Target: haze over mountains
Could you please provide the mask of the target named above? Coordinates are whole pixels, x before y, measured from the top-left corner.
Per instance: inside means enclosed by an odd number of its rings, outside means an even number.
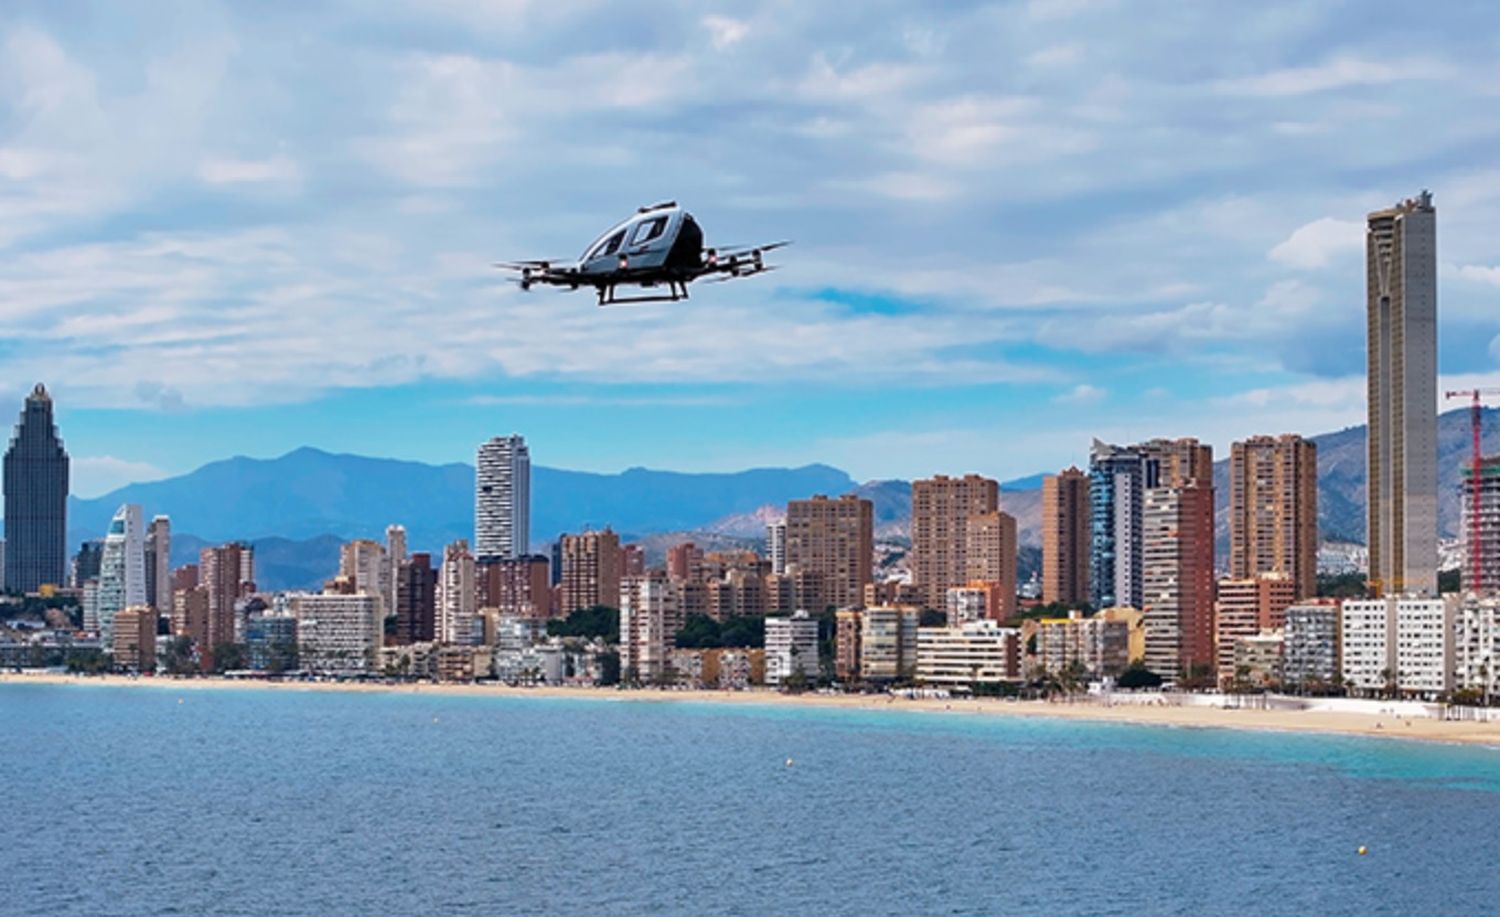
[[[96,499],[70,500],[70,544],[101,535],[120,503],[140,502],[148,516],[165,512],[173,518],[175,563],[191,561],[201,545],[240,538],[256,543],[263,587],[280,588],[314,585],[336,569],[338,543],[354,537],[381,538],[388,522],[404,523],[414,549],[437,551],[450,540],[472,537],[473,468],[465,463],[443,465],[335,454],[305,447],[274,459],[230,458],[177,477],[124,487]],[[903,538],[909,529],[910,485],[904,481],[856,482],[842,471],[822,464],[788,469],[755,469],[736,473],[690,474],[634,468],[615,475],[533,467],[533,546],[537,550],[562,532],[609,525],[629,538],[648,538],[650,547],[664,547],[667,537],[692,532],[704,542],[729,544],[761,537],[766,522],[778,516],[789,499],[856,492],[874,501],[878,535]],[[1363,540],[1365,429],[1361,426],[1314,437],[1319,447],[1320,523],[1325,539]],[[1440,522],[1444,535],[1453,535],[1459,527],[1458,481],[1470,444],[1469,412],[1457,409],[1439,419]],[[1002,506],[1017,517],[1023,546],[1039,544],[1040,475],[1002,484]],[[1216,466],[1221,543],[1227,538],[1227,455]],[[1488,410],[1485,417],[1486,452],[1500,452],[1500,412]]]

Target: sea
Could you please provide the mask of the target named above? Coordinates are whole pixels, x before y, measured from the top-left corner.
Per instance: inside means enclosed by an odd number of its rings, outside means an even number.
[[[1394,740],[919,712],[703,702],[0,684],[0,914],[1254,914],[1479,914],[1500,912],[1500,749]]]

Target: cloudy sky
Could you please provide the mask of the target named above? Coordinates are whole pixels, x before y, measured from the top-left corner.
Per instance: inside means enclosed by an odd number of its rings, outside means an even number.
[[[1320,432],[1363,421],[1362,215],[1428,186],[1439,208],[1441,361],[1445,382],[1500,381],[1500,18],[1492,2],[1205,3],[1056,0],[992,4],[849,4],[435,0],[425,3],[100,3],[9,0],[0,11],[0,396],[13,407],[36,380],[52,387],[83,495],[234,454],[272,456],[301,445],[430,461],[468,460],[481,438],[519,430],[541,464],[605,471],[638,465],[691,471],[828,461],[863,479],[974,470],[1006,478],[1083,461],[1089,439],[1198,434],[1220,449],[1248,433]],[[500,258],[569,256],[636,205],[666,199],[686,203],[717,244],[795,239],[776,274],[697,290],[690,302],[599,310],[589,294],[515,290],[487,265]]]

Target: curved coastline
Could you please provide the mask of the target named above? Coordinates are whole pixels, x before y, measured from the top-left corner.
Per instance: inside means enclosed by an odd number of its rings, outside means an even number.
[[[970,715],[1037,717],[1160,726],[1333,734],[1500,747],[1500,722],[1448,721],[1422,717],[1376,716],[1342,712],[1266,710],[1199,706],[1109,705],[1095,701],[1020,701],[989,698],[957,699],[907,698],[883,695],[784,694],[764,689],[743,691],[596,688],[592,687],[516,687],[486,684],[384,684],[324,682],[281,682],[215,678],[172,679],[119,676],[84,676],[47,673],[0,673],[0,685],[27,685],[139,687],[190,692],[209,690],[268,690],[518,698],[536,697],[645,702],[679,702],[773,706],[786,705],[869,711],[888,710]]]

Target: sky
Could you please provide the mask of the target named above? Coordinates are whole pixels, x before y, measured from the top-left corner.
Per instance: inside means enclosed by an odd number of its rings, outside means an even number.
[[[537,464],[604,472],[639,466],[695,472],[827,462],[863,480],[975,471],[1005,479],[1085,462],[1089,441],[1196,435],[1226,454],[1231,440],[1259,433],[1320,433],[1364,422],[1363,215],[1430,187],[1438,209],[1441,388],[1500,382],[1500,13],[1491,2],[1198,3],[1053,0],[1007,3],[582,2],[483,0],[130,4],[7,0],[0,24],[0,424],[37,380],[53,391],[78,493],[86,497],[237,454],[271,457],[300,446],[434,462],[466,461],[489,435],[524,433]],[[496,260],[574,256],[601,230],[645,203],[681,201],[719,246],[792,239],[774,274],[697,288],[688,302],[599,309],[587,291],[519,290],[490,265]]]

